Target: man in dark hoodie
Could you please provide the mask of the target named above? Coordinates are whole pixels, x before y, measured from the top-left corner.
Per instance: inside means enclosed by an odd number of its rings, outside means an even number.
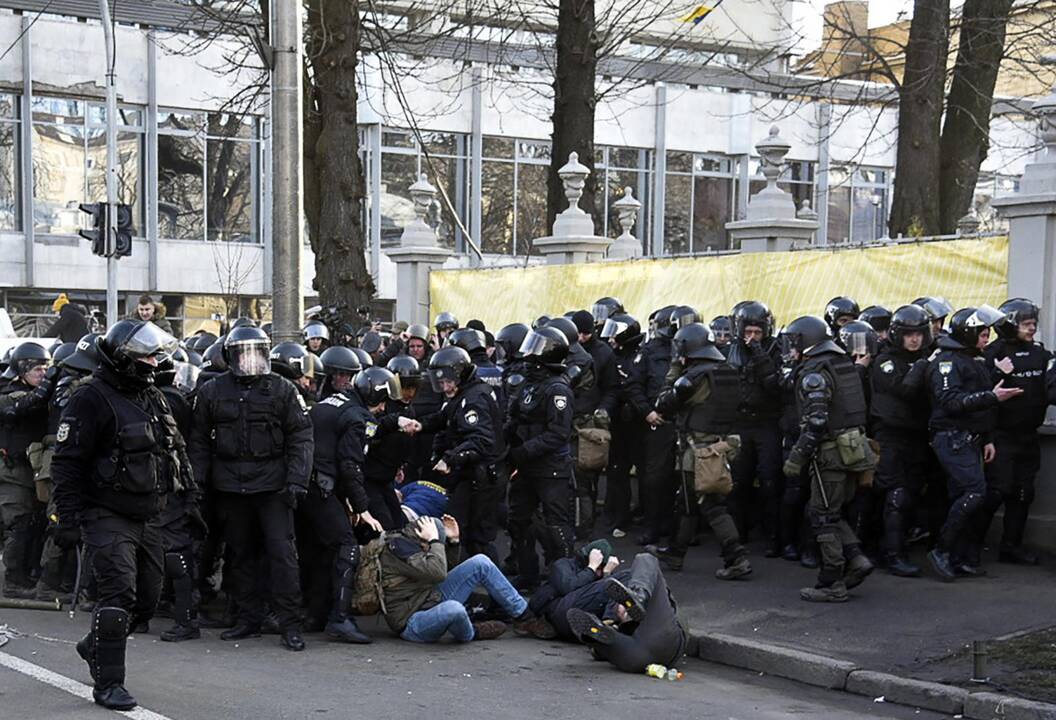
[[[52,304],[52,310],[58,314],[58,319],[42,336],[49,338],[58,338],[63,342],[76,342],[89,332],[85,311],[81,306],[71,303],[65,293],[61,293]]]

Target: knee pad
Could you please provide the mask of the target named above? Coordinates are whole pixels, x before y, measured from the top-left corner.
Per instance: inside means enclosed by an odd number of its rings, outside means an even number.
[[[95,610],[93,618],[93,632],[97,638],[114,640],[123,639],[128,635],[130,623],[130,617],[128,612],[122,608],[110,607],[103,607]]]
[[[904,487],[898,487],[889,491],[886,495],[884,509],[885,512],[889,512],[904,513],[908,511],[911,505],[911,495]]]
[[[354,567],[358,565],[360,558],[360,545],[353,543],[349,544],[344,544],[340,545],[337,551],[337,557],[346,562]]]
[[[573,538],[566,530],[565,526],[555,525],[547,526],[547,530],[554,547],[561,556],[567,557],[571,556],[573,547]]]
[[[1020,487],[1017,500],[1023,504],[1030,505],[1033,501],[1035,497],[1035,490],[1033,485],[1025,485]]]
[[[182,578],[188,575],[190,571],[189,560],[186,553],[178,552],[180,553],[166,553],[164,559],[165,573],[171,579],[177,579]]]
[[[962,497],[962,505],[963,511],[967,514],[974,513],[982,507],[985,501],[985,495],[978,493],[968,493]]]
[[[819,533],[815,539],[818,545],[839,544],[839,541],[837,537],[834,533]]]

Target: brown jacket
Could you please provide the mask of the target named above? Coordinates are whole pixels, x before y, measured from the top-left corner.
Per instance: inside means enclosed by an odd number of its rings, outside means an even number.
[[[380,556],[381,568],[381,586],[386,620],[393,632],[402,633],[411,615],[420,610],[427,610],[440,603],[442,598],[437,586],[446,579],[449,566],[457,563],[460,552],[460,544],[432,541],[424,550],[422,541],[418,538],[414,524],[408,524],[403,530],[386,534],[386,545]]]

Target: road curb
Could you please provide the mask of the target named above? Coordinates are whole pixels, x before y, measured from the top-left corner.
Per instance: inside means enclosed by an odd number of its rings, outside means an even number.
[[[961,715],[969,720],[1056,720],[1056,705],[988,692],[971,693],[964,688],[919,680],[863,669],[854,663],[759,641],[718,633],[691,633],[689,648],[696,644],[699,659],[768,674],[828,689],[840,690],[872,698],[884,697],[884,701],[954,715]]]

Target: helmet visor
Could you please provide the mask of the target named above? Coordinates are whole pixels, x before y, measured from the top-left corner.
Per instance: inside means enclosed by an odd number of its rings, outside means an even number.
[[[877,342],[874,334],[866,332],[853,332],[841,334],[847,353],[856,356],[875,355],[877,351]]]
[[[615,338],[629,329],[629,325],[626,323],[616,321],[610,318],[606,320],[600,334],[601,339],[608,339]]]
[[[613,313],[613,305],[597,303],[592,306],[591,312],[595,325],[599,325],[606,322]]]
[[[945,317],[951,313],[952,307],[948,301],[941,297],[930,297],[922,303],[922,306],[933,321]]]
[[[316,338],[328,340],[330,336],[328,328],[324,325],[320,323],[314,323],[304,327],[304,336],[306,340]]]
[[[151,357],[158,357],[159,360],[172,355],[178,347],[178,340],[150,322],[146,322],[127,339],[120,349],[124,354],[135,359]]]
[[[174,362],[175,372],[173,382],[173,386],[177,388],[182,394],[189,394],[196,388],[201,369],[188,362]]]
[[[435,368],[429,368],[428,373],[433,390],[438,393],[444,392],[443,386],[446,381],[458,385],[460,381],[459,372],[455,368],[449,367],[439,367]]]
[[[552,347],[555,341],[551,338],[541,334],[533,330],[527,334],[519,349],[519,353],[522,357],[537,356],[544,354],[546,350]]]
[[[249,341],[235,343],[226,348],[229,368],[234,375],[244,377],[260,376],[270,373],[270,364],[267,340],[251,340]]]
[[[969,317],[966,323],[968,327],[992,327],[1002,322],[1007,322],[1007,316],[995,308],[989,305],[983,305],[976,308],[975,312]]]
[[[386,398],[393,400],[402,400],[401,382],[398,376],[392,376],[380,382],[374,382],[371,386],[372,393],[380,402]]]

